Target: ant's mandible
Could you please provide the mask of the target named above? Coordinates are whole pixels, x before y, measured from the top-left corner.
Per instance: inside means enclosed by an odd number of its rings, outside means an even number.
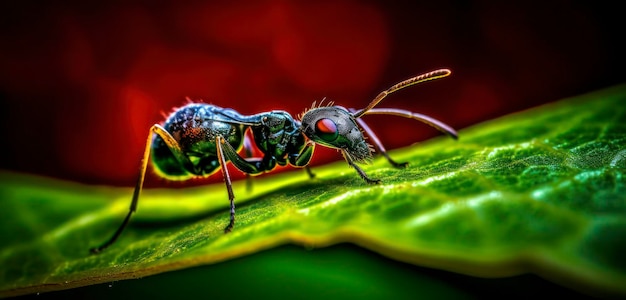
[[[417,120],[425,123],[457,139],[457,133],[449,126],[428,116],[400,109],[390,108],[375,108],[386,96],[398,90],[423,82],[448,76],[452,72],[447,69],[441,69],[419,75],[396,84],[381,93],[364,108],[359,110],[349,109],[339,106],[315,106],[305,111],[300,121],[296,120],[287,112],[278,110],[251,115],[242,115],[232,109],[201,103],[191,103],[177,109],[168,117],[162,125],[154,124],[149,131],[137,181],[128,213],[120,226],[110,239],[98,247],[90,249],[92,253],[101,252],[115,242],[129,222],[131,216],[136,210],[150,156],[157,173],[165,177],[181,180],[196,176],[208,176],[221,170],[227,190],[230,203],[230,220],[224,231],[229,232],[233,229],[235,221],[234,195],[231,180],[226,165],[229,160],[237,169],[247,174],[255,175],[272,170],[278,165],[288,165],[307,168],[310,177],[314,177],[308,168],[315,144],[340,150],[348,164],[369,184],[378,184],[380,180],[371,178],[356,164],[367,162],[372,158],[372,147],[365,140],[363,133],[367,134],[373,143],[373,148],[380,153],[395,167],[405,167],[408,163],[399,163],[390,158],[385,149],[375,134],[360,117],[374,114],[393,115]],[[245,137],[246,130],[250,130],[257,148],[263,153],[263,157],[243,157],[238,153],[243,147],[249,155],[251,147],[250,143]]]

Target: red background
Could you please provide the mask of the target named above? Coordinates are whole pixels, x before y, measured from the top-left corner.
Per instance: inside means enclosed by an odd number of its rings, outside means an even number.
[[[429,1],[423,4],[395,3],[391,1],[340,1],[318,2],[266,0],[245,2],[169,1],[104,1],[100,4],[62,1],[0,1],[0,98],[3,153],[0,160],[0,168],[99,184],[133,186],[148,127],[163,120],[162,114],[184,103],[186,96],[249,114],[281,108],[295,115],[324,97],[346,107],[363,108],[378,92],[403,79],[441,67],[452,68],[453,76],[404,90],[386,99],[380,106],[403,108],[433,116],[458,129],[501,115],[624,82],[624,36],[617,7],[563,1],[506,3],[494,4],[489,1]],[[374,116],[366,118],[389,149],[405,146],[439,134],[430,127],[399,118]],[[317,148],[313,165],[342,159],[337,153]],[[147,186],[165,184],[150,174]]]

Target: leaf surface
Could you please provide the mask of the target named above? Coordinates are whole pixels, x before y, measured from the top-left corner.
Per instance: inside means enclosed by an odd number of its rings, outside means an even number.
[[[363,168],[371,177],[383,179],[381,185],[367,185],[343,161],[315,169],[317,178],[310,181],[304,172],[290,172],[255,180],[254,192],[246,193],[244,181],[235,183],[238,222],[232,234],[222,234],[228,219],[227,198],[223,184],[181,189],[145,189],[131,224],[115,244],[101,254],[89,255],[88,249],[100,244],[113,233],[127,212],[132,189],[84,185],[11,172],[0,172],[0,224],[2,231],[0,250],[0,295],[5,296],[68,288],[149,275],[204,264],[210,264],[290,243],[316,248],[344,242],[353,243],[400,261],[477,276],[498,277],[532,273],[574,289],[595,295],[626,295],[626,261],[622,257],[626,250],[626,107],[626,85],[561,101],[487,122],[461,131],[459,141],[438,138],[389,153],[397,160],[410,162],[408,169],[394,169],[381,157]]]

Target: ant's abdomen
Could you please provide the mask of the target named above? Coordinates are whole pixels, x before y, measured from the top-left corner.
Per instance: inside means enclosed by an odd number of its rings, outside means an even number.
[[[173,180],[184,180],[194,176],[207,176],[216,172],[220,167],[217,155],[216,137],[219,135],[225,138],[237,151],[243,146],[243,125],[224,122],[222,116],[215,114],[215,110],[220,108],[207,104],[192,103],[178,109],[167,118],[162,127],[176,140],[177,145],[169,145],[159,136],[155,134],[152,146],[152,161],[158,175]]]
[[[177,160],[163,140],[157,135],[155,135],[152,145],[151,154],[153,169],[160,177],[166,178],[172,180],[186,180],[194,176],[194,174],[185,169]]]

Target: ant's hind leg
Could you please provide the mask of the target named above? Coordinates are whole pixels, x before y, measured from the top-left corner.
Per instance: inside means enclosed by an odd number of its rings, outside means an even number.
[[[404,168],[408,166],[408,162],[397,162],[391,158],[388,154],[386,150],[374,132],[370,128],[361,118],[357,118],[356,120],[361,127],[367,135],[371,140],[376,151],[383,155],[387,160],[390,164],[397,168]],[[354,108],[349,111],[354,112]]]
[[[98,253],[106,249],[116,241],[129,222],[131,216],[136,210],[140,193],[142,189],[150,153],[153,139],[153,134],[157,134],[161,137],[179,160],[181,159],[188,161],[188,159],[183,155],[178,143],[162,126],[155,124],[150,128],[140,166],[139,175],[135,187],[130,207],[128,213],[120,226],[110,239],[105,242],[101,246],[89,249],[91,253]]]

